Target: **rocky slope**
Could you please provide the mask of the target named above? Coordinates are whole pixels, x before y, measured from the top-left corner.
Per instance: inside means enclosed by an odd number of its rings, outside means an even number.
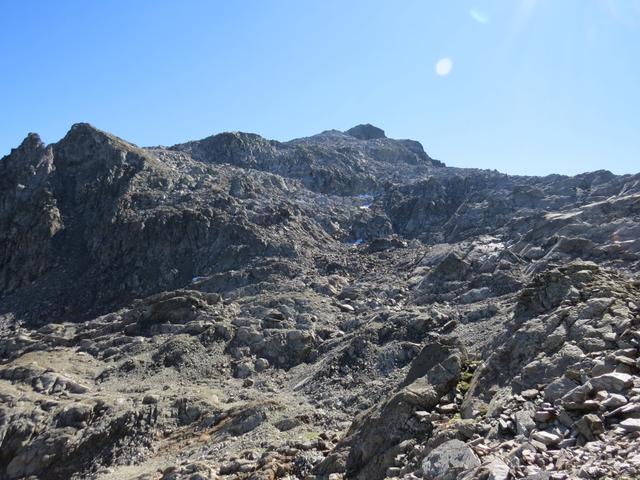
[[[0,479],[344,479],[638,478],[640,474],[640,278],[640,175],[615,176],[605,170],[576,176],[518,177],[491,171],[451,168],[428,156],[417,141],[387,139],[382,130],[369,124],[282,143],[243,133],[226,133],[170,147],[141,148],[86,124],[76,124],[57,144],[45,145],[32,133],[0,163]]]

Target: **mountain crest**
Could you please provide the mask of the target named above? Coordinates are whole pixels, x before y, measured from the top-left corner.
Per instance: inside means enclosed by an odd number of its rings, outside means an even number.
[[[369,140],[382,138],[386,138],[384,130],[370,124],[360,124],[344,132],[345,133],[359,139],[364,140]]]
[[[429,157],[417,141],[392,139],[371,124],[280,142],[245,133],[225,133],[169,148],[140,148],[85,123],[74,125],[61,141],[46,146],[32,133],[0,165],[0,479],[236,479],[537,478],[640,478],[637,456],[640,399],[640,175],[617,176],[604,171],[576,176],[516,177],[485,170],[450,168]]]

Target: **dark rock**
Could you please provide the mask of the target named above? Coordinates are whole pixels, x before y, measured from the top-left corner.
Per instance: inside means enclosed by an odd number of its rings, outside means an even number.
[[[429,453],[422,463],[422,470],[426,479],[435,480],[454,480],[460,477],[464,472],[480,466],[480,461],[473,451],[465,443],[458,440],[451,440],[444,443]]]
[[[346,131],[345,133],[356,138],[363,140],[370,140],[380,138],[386,138],[383,130],[379,128],[369,124],[360,124]]]

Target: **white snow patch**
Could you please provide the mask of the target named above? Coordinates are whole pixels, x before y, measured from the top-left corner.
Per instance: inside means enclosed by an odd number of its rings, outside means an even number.
[[[364,194],[360,194],[353,196],[356,198],[364,200],[373,200],[374,196],[374,195],[370,193],[366,193]]]

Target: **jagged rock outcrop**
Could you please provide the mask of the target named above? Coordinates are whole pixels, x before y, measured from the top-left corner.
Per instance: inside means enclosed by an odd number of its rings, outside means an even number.
[[[46,147],[36,134],[29,134],[22,144],[0,163],[0,241],[2,245],[0,252],[0,286],[3,292],[9,292],[26,285],[45,272],[51,267],[50,255],[51,239],[63,226],[56,200],[47,185],[47,180],[54,169],[51,149]]]
[[[335,130],[327,131],[311,137],[298,139],[283,143],[267,140],[257,135],[239,132],[223,133],[201,140],[173,146],[170,150],[185,152],[195,159],[206,163],[227,164],[270,172],[288,178],[298,179],[309,189],[323,193],[343,195],[365,194],[379,191],[386,181],[406,182],[429,174],[435,168],[445,166],[440,162],[430,158],[418,142],[407,140],[395,140],[386,138],[383,133],[375,133],[380,129],[370,126],[357,126],[344,133]]]
[[[206,166],[175,154],[165,153],[160,157],[151,151],[141,149],[85,124],[78,124],[58,143],[45,148],[36,137],[29,137],[23,145],[0,163],[6,172],[2,179],[8,186],[3,191],[4,217],[4,261],[0,270],[5,296],[22,287],[27,294],[6,298],[5,302],[17,311],[27,312],[34,322],[48,322],[50,317],[80,318],[89,313],[124,304],[137,296],[188,285],[193,277],[234,268],[256,257],[297,257],[305,250],[331,241],[324,228],[325,218],[315,216],[311,207],[290,200],[301,188],[287,185],[281,178],[259,173],[246,174],[240,171]],[[286,240],[288,228],[307,239],[302,244]],[[33,305],[34,296],[41,305]]]

